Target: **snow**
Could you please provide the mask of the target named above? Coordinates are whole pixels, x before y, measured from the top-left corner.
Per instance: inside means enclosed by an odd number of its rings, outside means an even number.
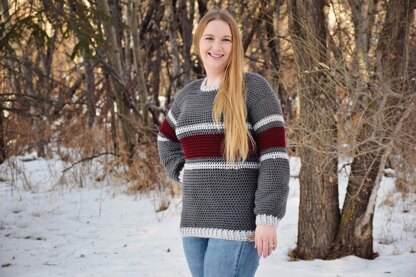
[[[173,198],[168,209],[160,213],[155,212],[161,197],[165,197],[162,192],[154,192],[138,195],[125,194],[128,184],[123,178],[103,174],[103,166],[98,161],[74,166],[63,175],[61,171],[69,165],[56,156],[48,160],[40,159],[33,153],[23,156],[10,158],[0,166],[0,265],[0,276],[164,276],[190,276],[182,249],[179,229],[181,198]],[[299,195],[299,180],[300,160],[291,157],[291,186],[286,215],[280,224],[278,232],[278,250],[266,259],[262,258],[256,276],[302,277],[307,276],[331,277],[364,276],[416,276],[416,194],[408,193],[406,197],[394,190],[394,177],[383,178],[374,220],[374,250],[381,255],[374,260],[366,260],[351,256],[336,260],[291,261],[287,254],[296,247]],[[344,199],[348,173],[348,169],[340,172],[340,201]]]

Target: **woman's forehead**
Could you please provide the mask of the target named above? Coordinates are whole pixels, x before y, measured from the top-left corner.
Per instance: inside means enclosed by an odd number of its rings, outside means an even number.
[[[205,28],[203,34],[205,35],[224,36],[230,36],[232,35],[230,27],[227,22],[226,22],[222,20],[212,20],[214,21],[210,21]]]

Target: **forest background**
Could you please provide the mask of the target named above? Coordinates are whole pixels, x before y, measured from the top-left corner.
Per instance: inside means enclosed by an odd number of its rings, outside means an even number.
[[[300,203],[297,247],[291,255],[296,259],[333,259],[349,255],[370,259],[378,256],[373,250],[373,218],[378,190],[386,168],[393,169],[397,188],[404,196],[414,193],[416,186],[416,127],[416,29],[415,16],[416,0],[343,0],[197,1],[78,0],[68,1],[38,0],[21,1],[1,0],[0,47],[0,163],[7,162],[8,158],[35,151],[40,158],[52,158],[55,154],[73,165],[65,170],[104,156],[105,174],[117,174],[131,181],[128,193],[140,193],[155,189],[168,191],[173,195],[180,194],[178,185],[169,181],[157,157],[156,137],[160,124],[174,98],[175,93],[190,81],[205,75],[192,45],[192,33],[197,22],[206,11],[213,8],[227,9],[236,19],[242,32],[245,57],[245,70],[259,73],[267,78],[280,98],[285,119],[290,155],[300,157]],[[338,172],[340,163],[349,169],[347,193],[343,203],[339,202]],[[167,209],[168,202],[160,205],[159,210]]]

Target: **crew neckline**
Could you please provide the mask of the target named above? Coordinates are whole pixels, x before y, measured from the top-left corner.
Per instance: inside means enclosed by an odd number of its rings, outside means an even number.
[[[200,90],[204,92],[213,92],[218,90],[219,89],[219,85],[211,86],[208,87],[206,84],[207,80],[207,77],[205,77],[202,81],[200,86]]]

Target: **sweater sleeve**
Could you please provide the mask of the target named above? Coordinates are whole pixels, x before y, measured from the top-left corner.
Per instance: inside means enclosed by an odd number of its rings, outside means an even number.
[[[158,135],[157,139],[158,151],[161,163],[167,171],[170,178],[178,182],[182,182],[181,177],[181,172],[183,168],[185,162],[185,158],[184,153],[175,131],[177,122],[176,119],[180,113],[179,106],[174,99],[174,101],[167,115],[164,119],[161,125]]]
[[[256,86],[256,99],[250,107],[250,116],[252,121],[260,164],[257,188],[255,195],[255,205],[254,212],[256,215],[256,225],[268,225],[277,227],[280,220],[285,214],[289,188],[290,171],[286,143],[284,123],[280,102],[273,90],[264,78],[258,75]]]

